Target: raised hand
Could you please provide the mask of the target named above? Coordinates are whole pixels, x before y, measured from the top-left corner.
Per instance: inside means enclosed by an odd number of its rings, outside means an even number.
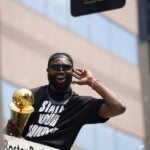
[[[88,70],[86,69],[77,68],[73,69],[73,75],[75,78],[76,79],[72,81],[73,85],[75,83],[76,84],[83,85],[87,85],[91,86],[92,82],[93,82],[94,78],[91,72]]]

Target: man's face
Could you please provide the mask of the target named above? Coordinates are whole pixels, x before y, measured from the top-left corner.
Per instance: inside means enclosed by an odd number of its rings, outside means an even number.
[[[67,91],[68,87],[69,88],[72,81],[72,65],[70,61],[69,61],[67,57],[64,56],[64,57],[57,58],[52,61],[49,65],[48,70],[47,68],[48,76],[49,83],[51,87],[52,88],[57,91]]]

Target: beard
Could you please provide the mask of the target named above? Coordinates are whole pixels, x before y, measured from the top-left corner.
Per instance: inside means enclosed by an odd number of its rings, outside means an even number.
[[[54,75],[48,74],[49,85],[54,87],[54,89],[61,91],[65,91],[69,88],[72,81],[72,75],[71,74],[67,74],[65,78],[65,81],[62,83],[57,82],[56,77],[56,75]]]

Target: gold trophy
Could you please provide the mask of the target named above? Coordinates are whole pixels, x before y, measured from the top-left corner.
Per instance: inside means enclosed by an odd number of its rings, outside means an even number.
[[[13,94],[13,103],[10,104],[11,116],[12,119],[14,120],[20,131],[22,133],[24,127],[30,115],[34,110],[34,108],[32,106],[34,99],[34,97],[31,91],[27,89],[23,88],[16,90]]]

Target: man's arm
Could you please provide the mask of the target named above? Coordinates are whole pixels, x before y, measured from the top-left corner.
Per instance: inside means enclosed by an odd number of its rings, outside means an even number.
[[[125,112],[126,108],[123,104],[120,99],[118,99],[116,95],[110,90],[100,83],[100,81],[96,80],[93,78],[91,78],[91,81],[93,90],[94,90],[100,95],[104,98],[105,104],[104,102],[99,110],[99,116],[104,118],[108,118],[116,116],[121,114]]]
[[[72,82],[81,85],[88,85],[94,90],[104,99],[105,103],[103,103],[99,110],[99,116],[103,118],[108,118],[116,116],[121,114],[125,112],[126,108],[123,104],[120,99],[118,99],[116,95],[110,90],[107,88],[99,81],[94,78],[92,74],[89,70],[85,69],[83,69],[77,68],[73,70],[73,76],[77,79]]]

